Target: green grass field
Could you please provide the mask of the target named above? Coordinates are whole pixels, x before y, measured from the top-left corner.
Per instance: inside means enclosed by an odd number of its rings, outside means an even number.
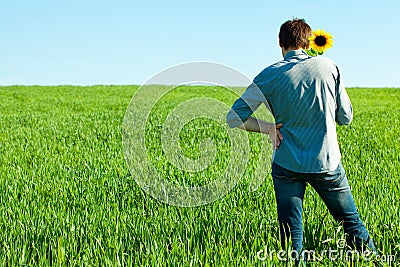
[[[148,195],[137,185],[125,162],[122,144],[122,126],[124,115],[137,86],[99,86],[83,87],[65,86],[49,87],[27,86],[0,87],[0,157],[0,266],[258,266],[282,266],[275,255],[272,260],[259,261],[257,252],[267,247],[269,251],[280,249],[277,237],[278,225],[271,176],[265,177],[265,182],[255,191],[249,190],[249,181],[254,170],[251,157],[248,169],[237,185],[224,197],[208,205],[190,208],[176,207],[162,203]],[[398,264],[400,260],[400,134],[400,89],[373,89],[353,88],[348,90],[354,109],[354,120],[349,127],[338,128],[338,135],[343,157],[342,161],[347,173],[359,212],[382,255],[396,255],[396,263],[380,262],[382,266]],[[149,156],[161,173],[168,174],[175,182],[200,184],[213,178],[211,173],[219,173],[230,148],[224,141],[227,137],[218,126],[205,128],[208,124],[199,120],[184,128],[180,136],[185,155],[196,158],[199,154],[196,140],[211,135],[222,148],[217,154],[217,163],[203,178],[176,171],[166,161],[158,139],[161,133],[150,123],[146,133]],[[344,235],[340,225],[334,222],[312,188],[308,187],[304,206],[305,248],[320,251],[335,246],[335,242]],[[163,100],[155,110],[163,119],[179,99],[189,99],[191,95],[183,90]],[[231,105],[236,96],[223,94],[206,87],[198,87],[195,95],[209,95]],[[344,260],[332,261],[325,258],[312,264],[316,266],[348,266]],[[250,134],[252,153],[259,153],[257,134]],[[362,262],[360,266],[373,265],[377,263]]]

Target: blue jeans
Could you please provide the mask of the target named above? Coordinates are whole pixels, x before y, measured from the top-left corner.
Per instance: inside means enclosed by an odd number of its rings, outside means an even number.
[[[367,247],[370,251],[375,251],[375,247],[373,242],[356,209],[354,201],[345,172],[341,163],[339,165],[336,170],[326,173],[298,173],[285,169],[274,163],[272,164],[272,174],[276,198],[282,247],[285,248],[290,236],[292,241],[292,248],[300,252],[302,249],[303,230],[302,219],[302,206],[307,182],[314,188],[326,205],[329,211],[335,220],[343,223],[344,232],[347,234],[347,244],[361,252]]]

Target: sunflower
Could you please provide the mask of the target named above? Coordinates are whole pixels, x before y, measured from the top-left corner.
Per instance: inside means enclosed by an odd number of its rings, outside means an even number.
[[[312,36],[309,37],[310,45],[311,49],[315,50],[316,51],[320,54],[324,53],[327,49],[331,48],[333,43],[333,37],[330,33],[320,29],[313,31],[312,32]]]

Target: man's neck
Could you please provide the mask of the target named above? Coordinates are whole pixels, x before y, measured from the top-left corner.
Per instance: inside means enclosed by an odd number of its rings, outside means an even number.
[[[300,51],[304,49],[305,48],[290,48],[286,49],[282,47],[281,50],[282,48],[282,56],[285,57],[288,52],[295,51]]]

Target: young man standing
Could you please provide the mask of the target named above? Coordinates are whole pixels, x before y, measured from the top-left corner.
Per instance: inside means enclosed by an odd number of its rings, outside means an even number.
[[[363,251],[367,245],[370,250],[375,251],[374,244],[356,209],[344,169],[340,160],[341,156],[336,133],[336,123],[340,125],[348,125],[352,119],[352,106],[343,84],[338,67],[329,59],[321,57],[311,57],[303,50],[309,47],[309,37],[313,34],[310,27],[303,19],[293,19],[281,25],[279,35],[279,43],[284,59],[266,68],[258,75],[240,98],[236,100],[227,116],[227,122],[231,128],[238,127],[244,130],[269,134],[275,133],[275,125],[263,121],[250,116],[263,103],[270,107],[276,121],[276,150],[272,165],[272,174],[276,199],[282,244],[284,248],[290,236],[292,241],[292,246],[297,252],[301,252],[303,245],[302,205],[307,182],[313,187],[322,199],[335,220],[343,223],[344,230],[348,237],[348,245],[355,245],[356,250]]]

